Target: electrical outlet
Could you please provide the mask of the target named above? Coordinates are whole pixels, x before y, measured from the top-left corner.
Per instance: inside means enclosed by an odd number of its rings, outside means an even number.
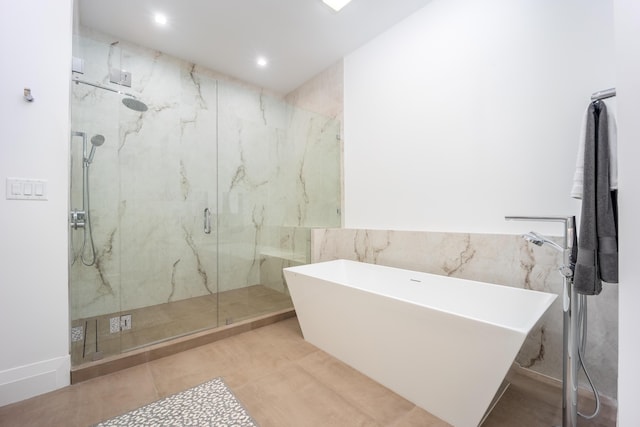
[[[120,317],[114,317],[110,318],[110,333],[116,333],[120,332]]]
[[[120,324],[121,330],[130,330],[132,327],[132,318],[131,314],[127,314],[129,315],[122,315],[120,318]]]

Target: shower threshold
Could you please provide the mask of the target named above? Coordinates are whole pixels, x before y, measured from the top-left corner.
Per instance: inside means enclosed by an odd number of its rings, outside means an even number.
[[[229,336],[282,320],[295,315],[289,296],[261,285],[257,285],[246,288],[222,292],[217,295],[210,295],[86,319],[79,319],[72,322],[72,331],[84,326],[83,339],[72,342],[71,349],[72,367],[71,371],[72,383],[82,381],[202,345]],[[114,334],[110,333],[110,319],[125,314],[131,315],[131,328]]]

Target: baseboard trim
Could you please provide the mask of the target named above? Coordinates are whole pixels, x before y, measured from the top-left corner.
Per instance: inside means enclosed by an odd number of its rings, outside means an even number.
[[[13,403],[55,390],[70,385],[70,355],[60,357],[14,368],[0,372],[0,407]]]

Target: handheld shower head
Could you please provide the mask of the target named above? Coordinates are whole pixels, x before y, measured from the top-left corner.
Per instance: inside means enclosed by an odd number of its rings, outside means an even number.
[[[526,240],[538,246],[541,246],[546,243],[548,244],[560,252],[564,252],[564,248],[559,245],[551,240],[533,231],[532,231],[521,236]]]
[[[537,233],[533,232],[528,232],[530,233],[523,234],[522,236],[525,240],[538,246],[542,246],[544,242],[542,238]]]
[[[93,146],[100,146],[105,142],[105,138],[103,135],[99,134],[96,135],[95,135],[91,138],[91,142]]]
[[[98,147],[102,145],[105,141],[105,137],[103,135],[97,134],[92,137],[90,141],[92,145],[90,153],[87,159],[86,158],[86,163],[89,164],[93,161],[93,159],[95,152],[96,147]]]

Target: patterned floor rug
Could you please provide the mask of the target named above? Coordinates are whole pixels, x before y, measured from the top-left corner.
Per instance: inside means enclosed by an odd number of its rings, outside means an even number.
[[[220,377],[212,380],[195,387],[157,401],[127,413],[98,424],[95,427],[134,426],[202,426],[247,427],[259,427]]]

